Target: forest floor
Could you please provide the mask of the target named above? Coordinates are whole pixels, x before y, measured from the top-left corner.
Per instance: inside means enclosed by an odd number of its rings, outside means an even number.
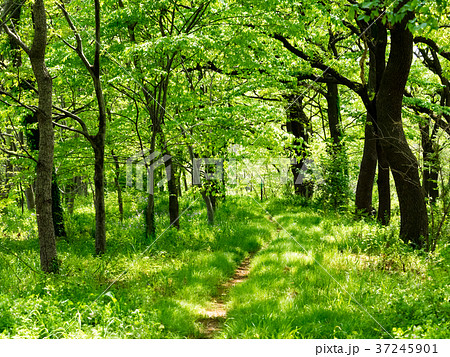
[[[143,210],[146,202],[131,195],[125,197],[127,215],[122,223],[118,219],[113,196],[108,197],[108,251],[102,258],[93,256],[93,208],[87,200],[79,202],[74,214],[66,217],[68,239],[57,242],[61,268],[60,274],[47,276],[39,271],[39,258],[34,215],[29,214],[19,220],[20,214],[11,209],[2,211],[0,237],[0,338],[39,338],[389,338],[393,337],[450,338],[450,283],[449,279],[450,251],[448,241],[441,241],[435,253],[415,252],[398,240],[398,219],[394,218],[391,228],[381,227],[374,222],[354,221],[350,215],[325,211],[293,198],[268,200],[262,203],[252,198],[228,198],[218,209],[215,224],[210,227],[206,222],[206,215],[200,199],[188,197],[182,201],[181,229],[163,230],[168,226],[165,201],[157,203],[157,225],[161,228],[155,242],[144,241]]]

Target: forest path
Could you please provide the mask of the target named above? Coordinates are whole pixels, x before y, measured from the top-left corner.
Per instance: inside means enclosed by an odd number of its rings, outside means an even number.
[[[206,318],[200,320],[204,327],[204,338],[211,339],[220,331],[222,326],[226,319],[227,311],[226,304],[229,291],[236,285],[246,280],[249,274],[251,261],[257,252],[249,254],[241,263],[231,279],[221,285],[218,290],[218,297],[213,299],[211,305],[206,311]]]
[[[256,251],[249,254],[241,263],[236,270],[232,278],[218,287],[218,297],[213,299],[210,306],[206,311],[206,318],[200,320],[204,327],[203,338],[212,339],[220,332],[226,320],[227,314],[227,307],[226,305],[228,296],[230,291],[234,286],[243,282],[247,279],[250,271],[250,266],[253,259],[256,254],[267,247],[270,243],[267,243]],[[273,220],[271,216],[266,217],[272,224],[277,225],[276,232],[278,235],[281,229],[277,223]]]

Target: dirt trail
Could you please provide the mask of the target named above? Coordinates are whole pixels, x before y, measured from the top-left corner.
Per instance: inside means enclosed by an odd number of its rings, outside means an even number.
[[[231,279],[220,286],[218,292],[218,296],[213,300],[210,308],[206,312],[207,318],[200,320],[204,326],[204,338],[213,338],[215,334],[219,332],[226,318],[227,313],[226,306],[226,298],[231,288],[236,285],[244,281],[248,277],[250,264],[256,252],[254,252],[245,258],[236,270],[234,275]]]
[[[218,290],[218,296],[212,302],[211,306],[206,311],[207,318],[200,320],[204,327],[203,338],[211,339],[220,331],[226,319],[227,313],[226,304],[227,296],[231,288],[247,279],[251,262],[253,258],[259,250],[264,249],[262,246],[258,251],[251,253],[244,259],[236,270],[234,276],[229,280],[221,285]],[[267,218],[271,223],[277,224],[269,215]],[[276,228],[277,234],[281,229],[278,225]]]

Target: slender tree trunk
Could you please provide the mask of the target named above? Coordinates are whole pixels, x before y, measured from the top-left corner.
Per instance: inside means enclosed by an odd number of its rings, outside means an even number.
[[[424,196],[420,182],[417,161],[408,144],[404,132],[402,122],[402,99],[412,62],[413,48],[413,37],[410,31],[406,28],[406,23],[413,17],[408,14],[402,22],[395,24],[391,31],[391,49],[389,58],[377,96],[377,119],[380,131],[380,141],[392,170],[400,206],[401,222],[400,237],[406,242],[410,241],[412,245],[418,248],[422,248],[428,238],[428,219]]]
[[[154,204],[154,180],[150,180],[149,170],[151,165],[152,165],[154,160],[149,160],[151,161],[146,163],[148,186],[149,191],[148,196],[146,214],[146,231],[147,239],[150,240],[154,238],[156,233],[155,217]],[[150,152],[151,154],[155,153],[157,132],[154,125],[153,128],[150,146]]]
[[[171,157],[168,153],[165,155],[169,155],[169,159],[165,161],[165,165],[168,183],[169,203],[169,208],[170,224],[178,229],[180,228],[179,217],[178,189],[177,185],[177,181],[176,168]]]
[[[61,201],[61,197],[59,187],[55,173],[53,173],[52,180],[52,214],[55,232],[55,237],[63,238],[67,237],[64,223],[63,210]]]
[[[34,210],[35,208],[35,200],[33,186],[31,185],[25,189],[25,195],[27,203],[27,206],[28,210]]]
[[[214,222],[214,208],[212,203],[210,199],[211,198],[210,195],[207,194],[206,190],[202,188],[201,190],[201,194],[204,201],[206,205],[207,210],[207,214],[208,224],[212,225]]]
[[[98,256],[106,252],[106,219],[104,195],[104,136],[102,137],[97,137],[96,144],[94,147],[95,164],[94,173],[94,183],[95,191],[94,200],[96,224],[95,235],[95,252]]]
[[[429,198],[431,202],[435,202],[439,196],[438,179],[439,167],[439,163],[438,152],[434,148],[435,130],[430,134],[430,123],[429,123],[420,126],[421,137],[422,141],[423,157],[423,185],[425,193],[425,196]]]
[[[303,98],[298,98],[293,95],[286,97],[291,104],[287,110],[286,130],[294,136],[293,144],[295,145],[293,150],[295,155],[295,162],[291,166],[294,182],[294,194],[309,198],[312,196],[314,188],[314,182],[307,180],[303,177],[302,169],[305,162],[307,145],[309,141],[310,121],[304,112],[303,107]]]
[[[122,189],[119,181],[120,175],[120,168],[118,158],[114,153],[113,149],[111,152],[115,165],[115,176],[114,180],[117,192],[118,197],[118,201],[119,217],[121,222],[123,222],[123,215],[124,213],[123,208]]]
[[[328,106],[327,110],[329,123],[330,135],[333,141],[334,151],[339,150],[341,145],[341,138],[343,134],[342,131],[340,119],[339,98],[338,85],[335,83],[327,83],[327,93],[326,98]]]
[[[36,190],[36,210],[40,248],[41,269],[46,272],[58,272],[58,267],[55,234],[52,215],[52,179],[54,147],[54,134],[52,120],[52,79],[45,65],[45,55],[47,40],[47,35],[46,12],[43,0],[35,0],[33,7],[33,20],[35,29],[33,43],[29,55],[39,92],[39,101],[37,113],[39,132],[39,150],[37,167]]]
[[[373,118],[373,114],[368,111],[367,114],[367,120],[365,128],[365,133],[363,155],[361,162],[359,175],[357,184],[355,202],[357,216],[360,215],[368,215],[372,214],[373,210],[372,202],[373,188],[377,164],[376,136]]]

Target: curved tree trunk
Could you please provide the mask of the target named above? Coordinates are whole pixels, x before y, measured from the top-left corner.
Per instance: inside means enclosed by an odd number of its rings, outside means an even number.
[[[401,23],[397,23],[391,31],[391,49],[389,58],[377,96],[377,119],[380,132],[380,142],[386,154],[387,160],[392,170],[399,201],[401,217],[400,237],[406,242],[410,242],[414,246],[418,248],[424,247],[425,242],[428,238],[428,219],[424,196],[420,182],[418,170],[418,163],[407,142],[402,125],[402,100],[412,61],[413,49],[413,36],[406,26],[407,21],[411,19],[412,15],[408,14]]]

